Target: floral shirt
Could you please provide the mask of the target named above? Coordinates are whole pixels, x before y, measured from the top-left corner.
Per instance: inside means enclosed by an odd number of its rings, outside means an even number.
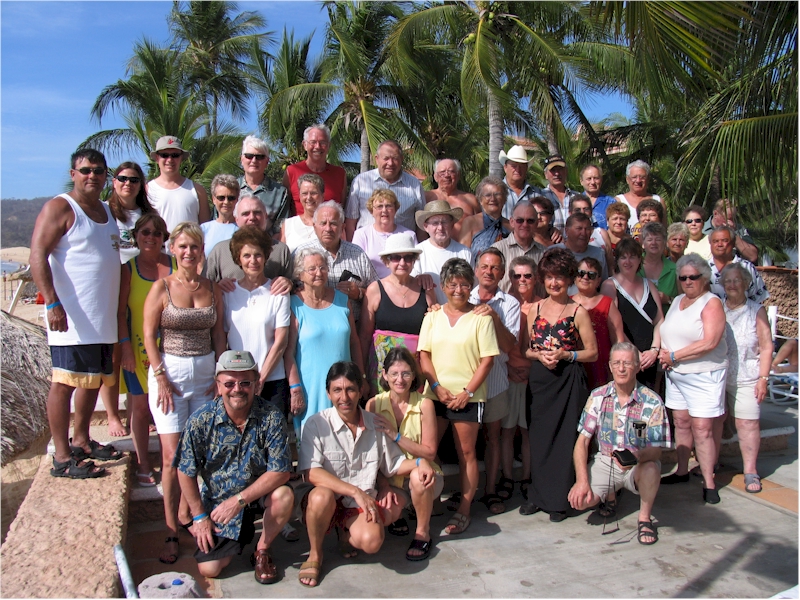
[[[574,351],[578,349],[580,337],[574,319],[580,305],[576,305],[575,311],[572,315],[561,318],[555,324],[551,324],[543,317],[539,315],[539,306],[537,306],[537,315],[531,327],[531,348],[537,350],[562,349],[569,351]]]
[[[201,495],[205,512],[210,514],[215,507],[248,487],[266,472],[289,472],[291,468],[291,457],[286,423],[279,410],[274,404],[256,396],[244,429],[241,433],[228,416],[221,397],[205,405],[191,416],[181,436],[173,464],[182,473],[190,477],[202,476]],[[221,537],[235,540],[239,538],[244,511],[240,511],[227,525],[215,524]]]
[[[578,426],[578,432],[587,437],[597,436],[600,452],[603,456],[611,456],[615,449],[627,449],[633,451],[650,446],[671,448],[671,437],[668,420],[662,399],[654,392],[645,386],[637,383],[629,401],[625,406],[620,406],[615,383],[611,382],[592,391],[581,416]],[[633,421],[644,421],[646,425],[643,436],[639,438],[633,425]]]

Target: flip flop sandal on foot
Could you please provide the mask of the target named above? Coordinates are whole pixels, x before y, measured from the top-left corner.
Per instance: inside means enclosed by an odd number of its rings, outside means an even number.
[[[745,491],[749,493],[758,493],[762,491],[762,487],[760,475],[745,473],[744,475]],[[750,489],[750,485],[758,485],[757,489]]]
[[[156,485],[156,481],[155,478],[154,473],[152,470],[147,473],[136,473],[137,482],[140,487],[152,487]]]
[[[70,449],[73,454],[79,461],[87,458],[104,461],[109,461],[121,459],[123,454],[115,449],[111,444],[103,445],[94,440],[89,440],[90,450],[88,454],[81,446],[74,446],[70,445]],[[72,440],[70,437],[70,444]]]
[[[72,456],[68,461],[63,462],[59,462],[53,459],[53,467],[50,471],[52,477],[62,477],[74,479],[85,479],[101,477],[105,474],[105,468],[96,467],[94,463],[90,461],[84,462],[82,465],[80,460]]]
[[[321,564],[317,561],[307,561],[302,563],[298,575],[298,579],[301,585],[308,587],[315,587],[319,585],[320,581],[320,570]],[[314,580],[315,584],[305,583],[301,580],[306,579]]]
[[[410,561],[421,561],[429,558],[432,540],[423,541],[425,540],[413,539],[406,553],[406,559]],[[420,554],[411,554],[412,550],[422,551]]]

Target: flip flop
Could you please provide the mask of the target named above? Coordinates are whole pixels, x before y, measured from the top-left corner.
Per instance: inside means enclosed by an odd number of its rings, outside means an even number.
[[[745,491],[749,493],[760,493],[762,490],[761,477],[757,474],[744,473],[744,477]],[[758,486],[757,489],[750,489],[749,486],[754,484]]]
[[[423,540],[413,539],[405,555],[407,560],[412,561],[421,561],[429,558],[432,543],[431,539],[425,541]],[[420,554],[409,554],[413,550],[418,550],[423,552]]]
[[[100,477],[105,474],[105,468],[96,467],[94,463],[90,461],[83,462],[75,457],[70,457],[69,461],[59,462],[53,458],[53,467],[50,471],[51,476],[75,479],[87,479]]]
[[[154,487],[156,484],[154,473],[152,470],[147,473],[136,473],[137,482],[140,487]]]
[[[302,563],[298,575],[298,579],[301,585],[308,587],[315,587],[319,585],[320,581],[320,570],[321,564],[317,561],[307,561]],[[315,581],[314,585],[301,581],[304,579],[311,579]]]
[[[118,451],[110,444],[103,445],[94,440],[89,439],[90,451],[88,454],[82,447],[71,445],[72,439],[70,437],[70,449],[72,453],[79,461],[88,458],[104,461],[118,460],[123,457],[123,453]]]

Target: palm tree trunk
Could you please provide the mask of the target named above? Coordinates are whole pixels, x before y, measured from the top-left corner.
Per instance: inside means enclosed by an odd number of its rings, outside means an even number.
[[[503,149],[503,119],[500,107],[500,103],[493,92],[489,89],[488,96],[489,139],[489,175],[502,179],[504,175],[503,169],[499,162],[499,154]]]
[[[361,168],[360,172],[363,173],[370,170],[370,160],[371,154],[368,135],[366,127],[363,127],[361,131]]]

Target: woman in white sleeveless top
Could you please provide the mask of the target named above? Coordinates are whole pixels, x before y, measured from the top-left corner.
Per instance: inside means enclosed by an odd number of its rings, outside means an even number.
[[[313,216],[317,208],[324,201],[324,180],[318,175],[310,173],[299,176],[298,181],[299,197],[304,209],[303,214],[291,217],[285,220],[281,226],[280,241],[285,243],[292,252],[299,246],[309,241],[316,239],[316,235],[313,225]]]
[[[707,262],[698,255],[691,253],[680,258],[676,266],[679,281],[684,292],[675,299],[660,327],[661,339],[660,362],[667,372],[666,404],[673,412],[678,459],[678,467],[675,473],[662,479],[664,484],[680,483],[689,481],[688,460],[693,443],[704,481],[703,497],[706,502],[716,505],[720,500],[714,481],[714,467],[718,456],[725,411],[725,390],[728,361],[725,334],[725,315],[721,300],[710,291],[711,272]]]

